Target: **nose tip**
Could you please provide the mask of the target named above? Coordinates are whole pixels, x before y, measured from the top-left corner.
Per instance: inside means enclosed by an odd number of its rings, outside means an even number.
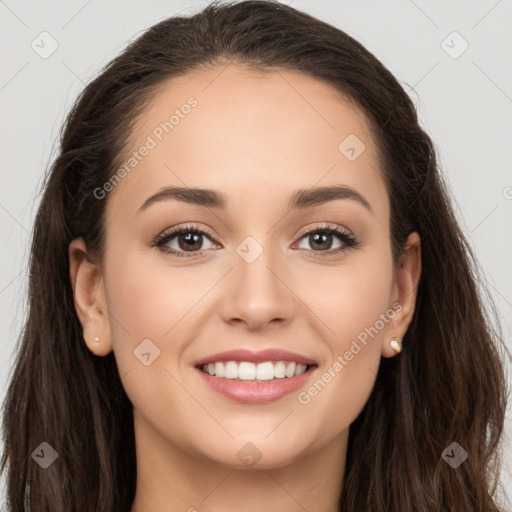
[[[232,275],[228,277],[230,283],[223,301],[223,316],[226,321],[238,324],[245,324],[249,330],[256,330],[267,324],[278,325],[284,324],[291,319],[294,310],[292,294],[278,273],[269,266],[270,253],[264,251],[255,259],[249,263],[247,259],[241,256]],[[248,240],[247,244],[248,250],[254,256],[254,248]]]

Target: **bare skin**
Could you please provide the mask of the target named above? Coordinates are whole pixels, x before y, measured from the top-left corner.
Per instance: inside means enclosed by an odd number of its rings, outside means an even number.
[[[389,223],[390,207],[375,145],[362,112],[341,97],[330,86],[312,78],[281,69],[262,75],[233,64],[194,72],[164,83],[138,121],[126,152],[136,151],[168,116],[193,96],[198,102],[107,196],[105,257],[101,263],[87,256],[87,249],[81,237],[70,244],[71,277],[77,311],[88,348],[99,357],[114,351],[124,387],[134,407],[138,480],[132,512],[309,511],[338,512],[350,424],[357,418],[373,388],[381,357],[396,356],[390,344],[394,334],[400,342],[412,318],[421,268],[419,235],[411,233],[403,258],[395,268],[392,260]],[[307,404],[299,402],[297,391],[267,404],[243,404],[220,395],[205,384],[194,365],[200,358],[241,346],[254,351],[277,347],[314,359],[319,366],[302,391],[310,388],[368,327],[382,324],[382,328],[335,375]],[[170,199],[157,201],[138,212],[142,204],[163,187],[202,188],[222,192],[229,202],[225,211]],[[199,237],[199,249],[190,257],[177,257],[151,245],[156,237],[170,227],[190,225],[210,233]],[[370,209],[353,198],[337,199],[303,209],[286,210],[293,191],[336,185],[353,188],[368,202]],[[360,244],[350,248],[335,233],[319,246],[300,231],[306,228],[321,233],[324,226],[338,227],[353,235]],[[352,162],[337,147],[351,133],[365,144],[365,150]],[[133,353],[145,338],[159,348],[160,356],[146,367]],[[249,264],[236,250],[248,236],[256,240],[264,251]],[[250,466],[238,454],[243,447],[254,445],[262,458]],[[165,249],[183,253],[187,250],[176,235]],[[393,319],[375,324],[390,309]]]

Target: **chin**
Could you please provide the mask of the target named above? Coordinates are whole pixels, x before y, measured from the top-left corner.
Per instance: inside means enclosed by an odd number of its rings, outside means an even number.
[[[231,442],[216,445],[211,449],[202,453],[212,462],[234,470],[263,470],[274,469],[285,467],[298,459],[304,452],[306,446],[300,446],[296,443],[289,443],[285,445],[281,442],[261,434],[262,435],[250,438],[246,436],[242,439],[235,439]]]

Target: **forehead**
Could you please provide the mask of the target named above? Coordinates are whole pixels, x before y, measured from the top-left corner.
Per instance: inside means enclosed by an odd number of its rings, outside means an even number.
[[[273,69],[264,73],[250,70],[239,65],[229,64],[190,72],[162,83],[156,90],[135,124],[121,162],[127,172],[113,192],[112,202],[116,203],[116,196],[122,196],[125,205],[135,202],[140,206],[146,196],[165,186],[196,187],[224,190],[233,206],[237,200],[244,205],[251,200],[257,203],[264,198],[279,197],[293,189],[342,184],[365,190],[376,201],[383,201],[384,185],[381,175],[378,153],[363,112],[331,86],[310,76],[283,69]],[[129,215],[134,212],[126,210],[124,214]],[[282,196],[283,205],[288,197]]]

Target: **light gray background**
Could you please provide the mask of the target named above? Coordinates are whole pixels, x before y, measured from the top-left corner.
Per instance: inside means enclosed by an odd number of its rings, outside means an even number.
[[[508,346],[512,348],[512,46],[512,0],[449,1],[404,0],[384,1],[285,0],[291,5],[339,27],[360,41],[382,61],[404,86],[417,106],[422,124],[438,146],[441,165],[454,194],[462,226],[472,243],[501,315],[503,331]],[[44,170],[56,154],[58,130],[75,97],[100,68],[120,52],[127,42],[161,19],[178,13],[193,14],[207,2],[191,1],[138,1],[62,0],[56,1],[0,0],[0,34],[1,56],[0,79],[1,141],[0,236],[2,241],[0,273],[0,332],[2,347],[0,354],[0,399],[3,403],[17,337],[24,317],[29,236],[39,198],[37,192]],[[58,42],[58,49],[46,59],[41,58],[30,46],[44,30]],[[510,406],[507,418],[505,459],[512,459]],[[512,497],[511,462],[503,471],[502,484]],[[455,55],[462,47],[462,39],[452,36],[442,43],[455,30],[470,46],[457,58],[453,58],[444,49]]]

